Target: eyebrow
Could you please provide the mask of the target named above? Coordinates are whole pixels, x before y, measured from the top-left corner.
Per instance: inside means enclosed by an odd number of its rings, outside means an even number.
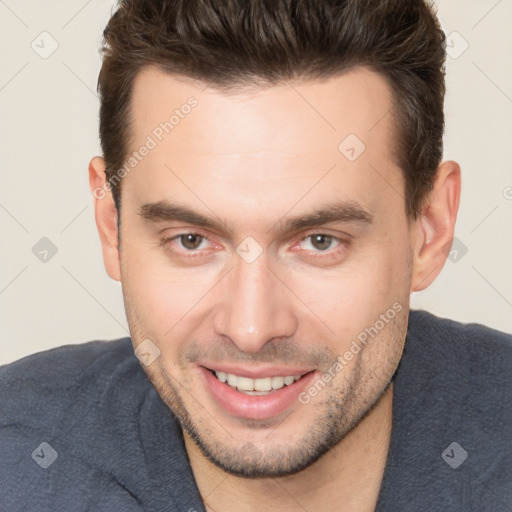
[[[335,222],[342,222],[347,223],[352,222],[370,225],[374,219],[373,214],[356,201],[339,201],[322,206],[319,210],[289,218],[283,217],[273,225],[270,231],[275,232],[292,232]],[[217,217],[209,217],[182,205],[172,204],[167,201],[163,200],[153,203],[144,204],[139,211],[140,217],[147,222],[172,221],[179,221],[200,227],[226,233],[233,234],[233,230]]]

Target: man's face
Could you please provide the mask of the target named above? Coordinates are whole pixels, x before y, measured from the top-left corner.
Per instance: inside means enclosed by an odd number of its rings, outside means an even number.
[[[406,332],[413,256],[411,226],[405,214],[404,179],[394,161],[390,90],[381,76],[361,68],[323,82],[296,82],[229,96],[148,68],[139,73],[134,84],[131,152],[150,147],[123,179],[121,214],[121,280],[131,334],[135,347],[149,338],[161,353],[145,370],[161,396],[179,418],[185,430],[208,458],[227,471],[248,476],[276,476],[304,468],[343,438],[386,391],[401,356]],[[162,126],[175,111],[179,110],[168,133]],[[329,373],[328,386],[317,383]],[[192,95],[194,107],[182,107]]]

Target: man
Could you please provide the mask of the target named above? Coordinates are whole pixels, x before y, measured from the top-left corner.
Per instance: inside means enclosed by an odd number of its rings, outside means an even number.
[[[410,293],[427,288],[443,268],[453,237],[460,192],[460,168],[454,161],[441,162],[444,88],[444,38],[432,9],[421,0],[365,1],[121,0],[105,31],[103,64],[99,79],[102,156],[91,159],[89,172],[104,260],[109,276],[121,282],[131,338],[63,347],[29,357],[1,368],[0,510],[206,511],[492,511],[512,510],[511,336],[477,324],[465,325],[408,308]]]

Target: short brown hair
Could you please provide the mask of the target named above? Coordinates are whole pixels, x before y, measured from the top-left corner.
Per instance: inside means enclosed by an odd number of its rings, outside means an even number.
[[[120,204],[120,187],[112,179],[127,157],[130,131],[130,99],[134,77],[144,66],[155,65],[167,72],[196,79],[225,91],[250,85],[270,85],[295,78],[314,79],[328,78],[359,65],[367,66],[381,74],[391,86],[393,95],[397,162],[404,174],[406,191],[406,213],[416,219],[431,188],[442,157],[442,139],[444,130],[445,58],[445,37],[431,6],[423,0],[120,0],[104,32],[103,62],[98,81],[100,100],[100,138],[109,181],[117,208]]]

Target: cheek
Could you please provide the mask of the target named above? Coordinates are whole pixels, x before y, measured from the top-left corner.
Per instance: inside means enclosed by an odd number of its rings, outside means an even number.
[[[208,296],[213,290],[219,275],[213,270],[206,271],[195,268],[182,269],[174,268],[167,262],[163,249],[153,248],[146,250],[138,246],[126,244],[122,252],[122,275],[123,293],[133,312],[132,318],[142,325],[150,335],[163,342],[185,338],[190,334],[190,330],[198,327],[200,320],[197,315],[203,315]]]
[[[180,300],[184,299],[180,296],[180,290],[167,279],[163,270],[159,264],[155,264],[154,257],[136,247],[125,244],[121,252],[121,266],[123,294],[129,301],[131,308],[135,309],[138,319],[143,322],[155,333],[155,326],[166,324],[168,329],[173,325],[175,316],[179,314]]]
[[[404,300],[410,278],[410,269],[406,251],[395,244],[380,243],[364,249],[335,270],[328,271],[316,269],[306,272],[288,272],[285,281],[291,283],[295,294],[301,299],[305,315],[309,316],[313,313],[316,318],[312,325],[323,324],[334,338],[347,340],[351,339],[366,327],[374,324],[376,320],[397,302],[405,308]]]

